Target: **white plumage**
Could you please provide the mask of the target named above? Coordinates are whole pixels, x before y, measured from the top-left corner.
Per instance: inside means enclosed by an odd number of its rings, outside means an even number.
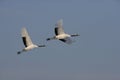
[[[19,54],[22,52],[31,50],[38,47],[45,47],[45,45],[37,45],[33,44],[32,40],[31,40],[30,36],[29,36],[27,31],[26,28],[22,28],[21,34],[23,42],[23,43],[25,47],[22,51],[18,51],[18,55]]]
[[[71,44],[72,42],[73,41],[69,38],[71,37],[80,36],[78,34],[70,35],[64,32],[64,30],[62,26],[63,26],[63,21],[64,20],[60,19],[55,26],[57,27],[54,28],[55,34],[55,36],[51,38],[47,38],[47,41],[53,39],[57,39],[68,44]]]

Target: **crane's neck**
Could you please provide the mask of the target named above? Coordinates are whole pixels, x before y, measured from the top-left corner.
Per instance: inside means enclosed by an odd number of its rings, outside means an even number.
[[[74,34],[72,35],[70,36],[72,37],[81,36],[78,34]]]

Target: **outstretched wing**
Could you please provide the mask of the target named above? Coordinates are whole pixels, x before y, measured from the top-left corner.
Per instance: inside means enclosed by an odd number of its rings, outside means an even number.
[[[27,31],[26,28],[22,28],[22,29],[21,33],[23,42],[25,46],[25,47],[29,46],[33,44],[30,38],[30,36],[29,36]]]
[[[68,44],[71,44],[73,41],[68,37],[64,39],[59,39],[59,40]]]
[[[63,25],[63,21],[64,20],[60,19],[55,26],[56,26],[55,29],[55,33],[56,35],[63,34],[64,34]]]

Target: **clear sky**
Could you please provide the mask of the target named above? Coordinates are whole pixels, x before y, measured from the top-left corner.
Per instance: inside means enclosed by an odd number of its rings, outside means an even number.
[[[120,0],[0,0],[0,57],[0,80],[120,80],[120,23]],[[76,41],[72,45],[68,45],[60,41],[55,40],[47,42],[45,39],[54,35],[54,30],[55,24],[59,19],[63,19],[63,26],[66,32],[70,34],[78,33],[82,36],[74,38],[72,39]],[[45,44],[48,46],[45,48],[38,48],[27,52],[17,56],[17,51],[22,50],[24,47],[21,37],[21,27],[26,27],[32,39],[35,44]]]

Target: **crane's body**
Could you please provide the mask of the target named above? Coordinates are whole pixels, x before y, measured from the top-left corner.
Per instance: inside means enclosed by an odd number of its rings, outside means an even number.
[[[41,46],[33,44],[32,40],[31,40],[30,36],[29,36],[27,31],[26,28],[22,28],[21,34],[23,42],[23,43],[25,47],[22,51],[18,51],[18,55],[19,54],[22,52],[31,50],[38,47],[45,47],[45,45],[39,45]]]
[[[57,39],[68,44],[72,43],[72,40],[70,39],[71,37],[80,36],[78,34],[70,35],[64,32],[64,30],[62,26],[63,26],[62,23],[63,23],[62,20],[63,19],[59,20],[55,26],[57,27],[54,28],[55,36],[51,38],[47,38],[47,40],[56,39]]]

